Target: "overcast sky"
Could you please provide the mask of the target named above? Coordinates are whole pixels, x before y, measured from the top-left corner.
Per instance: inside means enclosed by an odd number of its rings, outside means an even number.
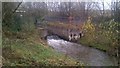
[[[43,1],[44,3],[46,1],[51,2],[55,2],[53,1],[58,2],[67,2],[71,1],[76,2],[82,2],[80,1],[85,2],[100,2],[104,1],[104,5],[105,9],[110,9],[111,1],[115,1],[113,0],[22,0],[27,2],[28,1],[36,2],[35,1],[39,2]],[[102,7],[102,6],[101,5],[101,7]]]
[[[111,1],[120,1],[120,0],[23,0],[25,2],[70,2],[68,1],[77,2],[82,2],[80,1],[85,2],[103,2],[104,1],[104,8],[106,9],[110,9]],[[101,7],[102,9],[102,4]],[[20,1],[21,0],[19,0],[19,1]]]

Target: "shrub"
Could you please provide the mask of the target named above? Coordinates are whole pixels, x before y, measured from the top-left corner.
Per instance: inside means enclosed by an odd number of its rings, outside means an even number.
[[[106,51],[112,55],[116,55],[117,53],[118,43],[118,39],[120,39],[118,36],[119,31],[118,28],[120,25],[119,23],[112,20],[110,21],[98,24],[94,24],[92,23],[90,17],[84,25],[83,24],[83,28],[85,35],[85,36],[80,39],[80,43],[86,45],[94,47],[102,50]]]

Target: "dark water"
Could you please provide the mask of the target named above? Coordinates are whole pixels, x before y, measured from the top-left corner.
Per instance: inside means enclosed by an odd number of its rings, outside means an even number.
[[[117,66],[117,61],[115,57],[112,57],[106,54],[106,53],[96,49],[80,45],[80,44],[73,43],[63,40],[56,36],[48,36],[47,38],[48,44],[56,50],[65,54],[67,54],[67,55],[72,57],[78,60],[79,60],[89,66]]]

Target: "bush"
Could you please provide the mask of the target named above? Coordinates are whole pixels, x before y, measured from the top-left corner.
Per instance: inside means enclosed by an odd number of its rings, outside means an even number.
[[[108,53],[112,55],[116,55],[117,53],[118,43],[118,39],[120,39],[118,36],[119,31],[118,28],[120,25],[118,22],[114,22],[113,20],[106,22],[98,24],[94,24],[92,23],[90,17],[87,22],[83,25],[83,29],[84,29],[85,36],[80,39],[80,43],[86,45],[91,46],[97,48],[101,50],[107,51]]]

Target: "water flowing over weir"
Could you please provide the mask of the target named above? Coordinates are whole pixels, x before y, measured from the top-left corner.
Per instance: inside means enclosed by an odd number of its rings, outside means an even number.
[[[56,51],[61,52],[69,56],[81,61],[82,62],[90,66],[118,66],[117,63],[117,61],[115,57],[112,57],[108,55],[104,52],[101,51],[90,47],[88,47],[78,44],[66,41],[62,39],[61,39],[57,36],[48,36],[47,39],[48,44],[56,50]]]

